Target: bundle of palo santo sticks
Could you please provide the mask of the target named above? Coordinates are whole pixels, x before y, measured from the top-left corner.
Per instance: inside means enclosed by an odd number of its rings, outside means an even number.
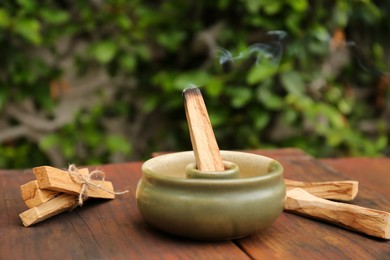
[[[19,215],[23,223],[26,227],[42,221],[60,213],[82,205],[85,200],[89,198],[114,199],[116,194],[121,194],[129,191],[115,192],[112,183],[104,180],[104,173],[98,170],[90,172],[87,168],[77,169],[74,165],[70,165],[68,171],[48,166],[42,166],[33,168],[33,172],[37,180],[31,181],[21,186],[21,195],[26,204],[29,209]]]

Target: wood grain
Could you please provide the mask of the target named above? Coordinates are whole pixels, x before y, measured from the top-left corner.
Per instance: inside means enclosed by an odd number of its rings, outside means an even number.
[[[356,196],[358,192],[358,181],[338,181],[316,182],[305,182],[287,179],[284,179],[287,191],[288,190],[296,188],[300,188],[316,196],[321,198],[342,201],[352,201]]]
[[[40,222],[61,213],[72,208],[77,204],[76,200],[77,200],[75,196],[66,194],[62,194],[52,199],[39,205],[35,207],[29,209],[19,214],[24,226],[27,227]]]
[[[202,171],[224,171],[224,166],[217,142],[216,140],[204,101],[200,91],[198,88],[190,88],[183,91],[184,103],[191,141],[195,157],[197,168]]]
[[[390,254],[390,241],[364,235],[329,224],[325,222],[306,218],[285,212],[277,220],[271,227],[253,236],[237,240],[237,244],[254,259],[300,259],[304,258],[311,259],[388,259]],[[390,158],[374,159],[325,159],[326,164],[308,155],[303,155],[291,148],[283,149],[280,157],[274,153],[280,150],[260,151],[252,150],[251,152],[273,158],[281,162],[285,170],[285,178],[306,181],[328,181],[340,179],[351,179],[359,181],[359,192],[353,203],[360,206],[368,207],[389,212],[390,208],[390,200],[388,190],[389,184],[388,171],[390,164]]]
[[[68,172],[53,167],[47,166],[33,167],[33,171],[37,180],[40,189],[46,189],[61,192],[72,195],[78,195],[80,192],[82,184],[74,181],[72,179]],[[86,192],[87,193],[87,197],[96,198],[114,199],[115,197],[113,186],[110,181],[103,181],[91,180],[90,182],[96,185],[101,185],[102,189],[93,186],[89,186]]]
[[[31,208],[38,206],[54,198],[59,192],[55,191],[45,190],[40,189],[36,180],[32,180],[34,181],[27,182],[27,183],[20,186],[21,194],[22,197],[28,207]]]
[[[34,176],[31,170],[0,170],[0,189],[2,193],[0,200],[0,259],[222,259],[251,259],[231,241],[194,241],[172,236],[161,232],[147,225],[143,220],[137,209],[135,198],[135,192],[138,181],[141,176],[141,162],[102,166],[98,168],[106,173],[106,178],[112,181],[113,185],[120,190],[128,189],[129,193],[116,196],[115,200],[91,200],[71,212],[65,212],[27,228],[23,227],[18,215],[27,208],[20,195],[19,186],[31,180]]]
[[[19,186],[31,180],[33,176],[32,170],[0,170],[0,189],[2,193],[0,200],[0,259],[179,259],[331,259],[388,259],[390,254],[390,242],[367,236],[329,224],[285,212],[268,228],[252,236],[232,241],[193,241],[168,235],[146,225],[138,211],[134,195],[137,183],[141,176],[141,163],[126,163],[101,166],[100,168],[119,190],[129,189],[129,193],[117,196],[115,200],[106,200],[89,201],[82,207],[70,212],[65,212],[28,228],[24,228],[18,216],[26,207],[20,195]],[[353,203],[362,206],[390,212],[389,180],[390,159],[360,159],[326,160],[327,165],[295,148],[278,150],[252,150],[251,152],[271,157],[281,162],[284,167],[286,178],[305,181],[325,181],[351,179],[359,181],[359,192]]]
[[[284,209],[286,211],[322,220],[373,236],[386,239],[390,239],[390,213],[345,203],[335,202],[317,197],[300,188],[294,188],[287,191],[287,196]]]
[[[61,193],[57,191],[56,191],[41,189],[40,190],[39,185],[37,179],[32,181],[28,182],[20,186],[21,194],[22,197],[28,207],[31,208],[36,207],[52,199]],[[79,173],[84,175],[88,175],[90,171],[86,168],[82,168],[84,169],[79,169]]]

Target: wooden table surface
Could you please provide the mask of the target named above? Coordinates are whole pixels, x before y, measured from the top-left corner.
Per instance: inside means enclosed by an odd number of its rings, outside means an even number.
[[[249,237],[228,241],[197,241],[171,236],[148,226],[143,220],[137,209],[135,198],[136,185],[141,176],[141,161],[117,164],[105,165],[98,167],[106,173],[106,179],[111,180],[117,190],[129,189],[130,193],[118,196],[115,200],[107,201],[98,200],[86,202],[83,207],[53,217],[29,228],[23,227],[18,215],[27,209],[21,197],[19,189],[20,185],[34,179],[32,170],[0,170],[0,190],[2,195],[0,199],[0,259],[304,259],[390,259],[390,241],[374,238],[329,224],[284,212],[270,227]],[[359,181],[359,192],[354,204],[390,212],[390,158],[349,158],[317,160],[297,149],[281,149],[279,150],[263,150],[249,151],[277,159],[284,165],[286,178],[305,181],[318,181],[352,179]]]

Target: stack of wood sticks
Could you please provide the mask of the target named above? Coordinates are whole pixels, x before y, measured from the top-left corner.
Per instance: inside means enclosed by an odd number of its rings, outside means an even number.
[[[114,199],[116,193],[111,182],[104,180],[104,176],[97,179],[92,178],[95,173],[104,174],[99,171],[90,173],[87,168],[77,169],[74,165],[72,170],[67,171],[48,166],[33,167],[33,172],[36,179],[20,186],[22,197],[29,209],[23,212],[19,215],[25,227],[35,224],[60,213],[74,208],[82,204],[85,199],[91,198]]]

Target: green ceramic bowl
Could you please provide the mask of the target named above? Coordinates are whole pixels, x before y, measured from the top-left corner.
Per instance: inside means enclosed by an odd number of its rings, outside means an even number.
[[[225,166],[230,173],[221,178],[213,178],[207,171],[203,177],[201,172],[193,172],[195,159],[193,151],[163,155],[153,158],[145,162],[142,167],[143,176],[139,182],[136,193],[137,205],[146,222],[159,229],[172,234],[189,238],[210,240],[239,238],[252,234],[270,225],[282,213],[285,199],[285,189],[283,177],[283,168],[280,163],[270,158],[248,153],[228,151],[221,151]]]

